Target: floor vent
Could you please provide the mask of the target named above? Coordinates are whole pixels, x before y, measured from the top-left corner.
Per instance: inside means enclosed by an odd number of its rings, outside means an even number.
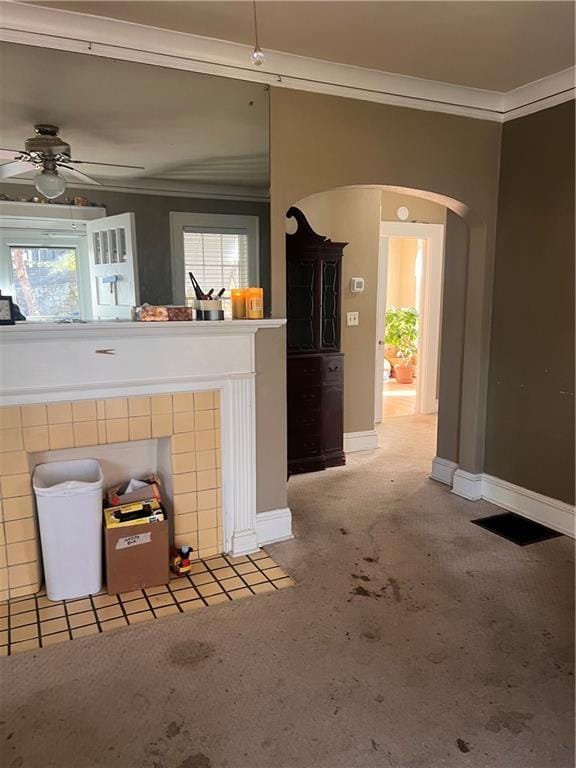
[[[475,524],[520,546],[524,546],[537,543],[561,536],[562,534],[545,526],[524,517],[511,512],[507,512],[471,521]]]

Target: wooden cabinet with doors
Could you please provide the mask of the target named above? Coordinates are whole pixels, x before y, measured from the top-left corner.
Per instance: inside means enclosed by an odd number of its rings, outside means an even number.
[[[346,463],[343,448],[343,403],[344,357],[340,350],[341,298],[341,265],[345,243],[336,243],[314,232],[300,209],[291,207],[286,215],[297,220],[297,231],[286,236],[287,321],[288,474],[317,471]]]

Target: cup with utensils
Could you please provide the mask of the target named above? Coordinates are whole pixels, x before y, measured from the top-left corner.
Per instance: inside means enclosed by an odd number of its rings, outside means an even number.
[[[193,308],[195,311],[197,320],[224,320],[224,312],[222,298],[226,288],[222,288],[215,296],[213,287],[206,294],[201,288],[193,273],[189,272],[189,277],[196,297],[193,301]]]

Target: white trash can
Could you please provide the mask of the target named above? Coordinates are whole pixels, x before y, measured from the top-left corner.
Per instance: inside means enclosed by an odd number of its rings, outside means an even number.
[[[36,467],[33,477],[33,485],[36,496],[46,587],[48,599],[56,601],[81,597],[98,592],[102,587],[102,516],[103,476],[99,462],[91,459],[40,464]]]

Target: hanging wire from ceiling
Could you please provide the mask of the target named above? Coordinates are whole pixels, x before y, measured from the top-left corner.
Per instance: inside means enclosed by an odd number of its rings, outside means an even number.
[[[256,3],[256,0],[253,0],[253,10],[254,32],[255,44],[254,49],[251,55],[251,59],[252,63],[256,66],[261,66],[265,61],[265,56],[259,45],[258,27]]]

